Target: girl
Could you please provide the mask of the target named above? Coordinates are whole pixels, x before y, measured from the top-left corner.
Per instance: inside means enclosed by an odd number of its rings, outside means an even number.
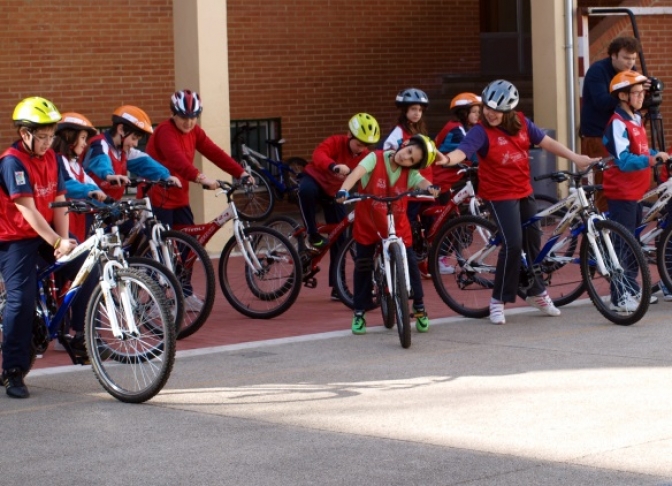
[[[57,124],[56,135],[52,147],[69,175],[70,179],[66,179],[66,198],[71,199],[94,198],[101,202],[106,199],[106,195],[85,172],[78,159],[86,147],[88,138],[97,134],[97,131],[86,117],[78,113],[71,112],[62,114],[62,120]],[[88,233],[88,226],[85,215],[71,212],[69,215],[70,233],[82,243]]]
[[[575,153],[548,136],[521,113],[514,110],[520,100],[516,86],[505,80],[496,80],[489,84],[482,93],[483,107],[481,122],[471,129],[457,148],[446,155],[447,165],[455,165],[476,153],[479,161],[479,183],[478,194],[489,204],[492,216],[503,236],[503,244],[498,257],[493,291],[490,306],[490,319],[493,324],[505,324],[504,304],[515,301],[519,280],[521,251],[523,247],[532,259],[540,252],[541,230],[538,224],[523,232],[520,224],[534,215],[537,211],[530,180],[529,151],[530,144],[536,145],[560,157],[571,160],[580,168],[584,168],[597,159]],[[541,281],[537,279],[528,291],[526,302],[550,316],[560,316],[560,311],[554,305]]]
[[[420,170],[428,168],[438,155],[433,142],[427,136],[416,134],[403,144],[399,150],[377,150],[365,157],[343,182],[341,188],[336,194],[337,202],[341,203],[348,198],[348,191],[361,179],[362,192],[380,195],[392,195],[407,191],[411,188],[428,189],[435,197],[439,191],[420,175]],[[356,251],[357,257],[354,276],[354,305],[355,311],[351,327],[353,334],[366,334],[365,309],[370,308],[373,261],[376,246],[382,237],[387,235],[386,219],[387,209],[385,205],[376,204],[371,200],[358,202],[355,208],[355,220],[353,226],[353,237],[356,242]],[[413,313],[416,318],[416,328],[418,332],[428,332],[429,320],[424,306],[422,285],[415,255],[410,244],[411,240],[411,228],[406,214],[407,198],[402,198],[394,204],[395,226],[398,234],[407,244],[407,255],[413,299]]]
[[[400,109],[400,113],[397,126],[392,131],[385,141],[383,146],[383,150],[397,150],[401,144],[409,139],[416,134],[428,135],[424,119],[422,118],[424,110],[428,107],[429,101],[425,92],[415,88],[407,88],[398,93],[395,100],[396,106]]]

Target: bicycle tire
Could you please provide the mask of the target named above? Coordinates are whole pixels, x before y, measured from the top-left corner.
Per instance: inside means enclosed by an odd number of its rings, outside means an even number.
[[[150,258],[140,257],[129,257],[126,261],[130,267],[138,269],[142,271],[155,281],[164,292],[170,311],[177,334],[181,329],[184,318],[185,311],[184,294],[180,283],[175,275],[164,265]]]
[[[649,306],[651,294],[651,277],[647,262],[641,250],[640,244],[628,230],[620,224],[611,220],[595,220],[596,237],[595,241],[601,254],[607,269],[610,273],[609,277],[601,275],[597,269],[594,251],[587,237],[582,238],[581,249],[581,271],[586,284],[586,288],[591,300],[599,312],[606,318],[615,324],[626,326],[636,323],[644,316]],[[618,302],[626,297],[626,293],[631,296],[638,296],[630,302],[637,302],[636,307],[619,311],[612,308],[612,301]],[[606,247],[607,237],[611,240],[618,262],[612,261]],[[615,297],[610,296],[613,290]]]
[[[401,250],[397,244],[391,244],[389,248],[390,267],[392,288],[390,290],[398,333],[402,348],[406,349],[411,346],[411,331],[408,290],[406,284],[406,279],[405,268]]]
[[[473,318],[481,318],[489,316],[489,307],[494,281],[498,250],[493,250],[478,263],[466,264],[469,258],[489,244],[488,239],[497,231],[497,227],[493,222],[477,216],[467,215],[449,220],[438,232],[429,250],[429,268],[436,291],[445,304],[458,314]],[[446,270],[441,274],[439,264],[441,260]],[[447,271],[452,267],[452,272]]]
[[[168,266],[173,268],[176,277],[182,288],[185,299],[185,309],[183,321],[177,336],[178,340],[184,339],[198,331],[205,323],[211,313],[214,304],[216,284],[213,264],[206,250],[193,236],[178,230],[166,230],[161,233],[161,240],[169,245],[169,252],[173,261]],[[145,246],[142,250],[138,252],[138,256],[152,257],[149,246]],[[159,252],[160,263],[167,264],[163,261],[163,255]],[[196,297],[190,299],[190,295]]]
[[[134,336],[129,333],[125,315],[122,309],[115,305],[116,316],[124,335],[118,338],[113,335],[109,321],[101,285],[97,285],[87,305],[85,325],[85,343],[94,374],[105,390],[118,400],[128,403],[141,403],[150,399],[160,392],[167,381],[174,365],[176,346],[176,335],[165,294],[154,280],[139,270],[131,268],[115,269],[116,286],[110,290],[115,303],[119,303],[119,294],[124,288],[128,289],[130,301],[136,306],[132,309],[140,335]],[[148,315],[150,309],[156,306],[159,312],[159,318],[153,318]]]
[[[375,286],[374,291],[380,305],[383,322],[385,328],[390,329],[395,325],[394,303],[387,287],[383,268],[380,257],[375,258],[374,278]]]
[[[244,184],[232,194],[232,200],[235,205],[240,218],[249,221],[263,221],[270,215],[273,210],[275,203],[275,193],[265,175],[253,169],[248,169],[248,173],[254,180],[254,186]]]
[[[667,289],[672,289],[672,225],[668,225],[658,238],[656,253],[656,263],[660,278]]]
[[[334,288],[341,302],[349,308],[354,310],[354,274],[356,258],[357,258],[356,245],[354,238],[350,236],[339,250],[336,261],[337,267],[336,282]],[[380,294],[373,271],[371,277],[373,282],[372,293],[372,299],[365,310],[367,311],[376,309],[381,303],[379,298]]]
[[[276,215],[265,221],[261,226],[278,231],[289,240],[292,245],[299,251],[299,236],[297,236],[297,232],[302,228],[302,225],[294,219],[289,216],[283,215]]]
[[[221,253],[218,270],[220,286],[223,294],[232,307],[243,315],[253,318],[269,319],[277,316],[288,310],[296,300],[300,292],[302,280],[302,267],[298,252],[284,236],[274,230],[263,227],[252,226],[244,229],[244,237],[249,240],[253,247],[254,253],[264,268],[261,272],[254,272],[239,251],[238,244],[235,236],[228,240]]]

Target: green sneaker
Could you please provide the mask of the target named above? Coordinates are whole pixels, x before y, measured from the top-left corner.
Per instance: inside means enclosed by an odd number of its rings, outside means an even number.
[[[418,309],[415,307],[413,307],[413,312],[412,317],[416,318],[416,329],[419,333],[423,333],[428,331],[429,326],[430,322],[426,311],[424,308]]]
[[[355,314],[352,321],[352,333],[356,335],[361,335],[366,333],[366,322],[363,314]]]

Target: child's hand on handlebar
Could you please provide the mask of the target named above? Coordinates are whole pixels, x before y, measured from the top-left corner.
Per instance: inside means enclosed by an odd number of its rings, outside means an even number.
[[[64,256],[69,254],[77,245],[76,240],[68,238],[69,239],[61,239],[57,248],[55,248],[54,255],[56,259],[58,259]]]
[[[171,176],[167,178],[166,181],[169,182],[176,187],[181,188],[182,186],[181,181],[175,176]]]
[[[584,155],[577,154],[578,156],[572,159],[572,160],[580,170],[586,169],[592,163],[600,161],[602,159],[599,157],[591,157]]]
[[[337,192],[335,196],[336,202],[341,203],[350,197],[349,192],[346,190],[342,189],[338,191]]]
[[[92,199],[94,199],[101,202],[105,202],[107,198],[107,196],[104,192],[99,190],[95,190],[88,193],[88,197]]]
[[[106,181],[110,183],[110,185],[125,185],[129,184],[129,179],[127,176],[121,175],[112,174],[107,176],[106,177]]]

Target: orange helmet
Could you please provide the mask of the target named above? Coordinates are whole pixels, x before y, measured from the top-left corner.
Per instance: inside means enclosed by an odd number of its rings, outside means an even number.
[[[72,112],[62,113],[61,121],[57,125],[56,133],[65,129],[84,130],[88,132],[89,136],[97,135],[97,131],[88,118],[78,113]]]
[[[469,92],[465,92],[457,95],[451,100],[450,107],[451,111],[461,108],[469,108],[475,105],[481,105],[482,101],[481,97],[473,93]]]
[[[619,92],[629,90],[633,85],[642,84],[648,81],[647,77],[637,72],[631,70],[627,70],[617,73],[612,79],[610,85],[610,92],[613,96],[617,96]]]
[[[147,134],[152,134],[153,130],[151,121],[147,114],[141,109],[135,106],[129,105],[124,105],[114,110],[112,118],[113,124],[122,123],[132,131],[137,132],[143,132]]]

